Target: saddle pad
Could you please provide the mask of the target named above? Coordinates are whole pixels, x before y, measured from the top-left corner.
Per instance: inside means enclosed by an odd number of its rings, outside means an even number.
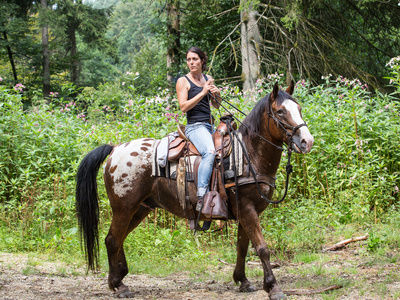
[[[158,162],[160,161],[156,158],[158,157],[157,152],[159,149],[158,145],[155,145],[155,151],[152,152],[152,158],[151,156],[152,166],[152,176],[161,177],[165,177],[170,178],[175,180],[176,178],[176,174],[178,163],[179,162],[167,162],[165,167],[161,167]],[[187,174],[187,180],[189,181],[193,181],[193,177],[190,171],[192,171],[194,167],[194,162],[196,158],[196,156],[189,156],[188,155],[186,164],[187,166],[186,172]]]
[[[158,163],[157,156],[158,158],[157,152],[159,149],[159,145],[160,141],[157,141],[157,144],[154,145],[155,151],[153,151],[151,159],[152,163],[152,176],[161,177],[165,177],[170,178],[176,180],[176,171],[178,162],[168,162],[165,168],[160,167]],[[229,170],[233,170],[233,161],[235,161],[237,173],[238,176],[242,176],[244,172],[243,167],[243,150],[239,142],[235,136],[233,136],[233,143],[234,151],[232,151],[229,157]],[[187,181],[193,181],[193,176],[191,172],[194,168],[194,163],[197,156],[188,156],[187,167],[186,171],[187,173]],[[236,133],[241,141],[243,136],[238,132]],[[188,165],[190,160],[190,166]],[[233,152],[235,154],[233,157]]]
[[[233,141],[232,146],[235,150],[232,149],[229,159],[230,164],[229,165],[229,170],[233,170],[233,164],[235,160],[235,163],[237,172],[237,176],[242,176],[243,174],[243,150],[241,145],[236,137],[236,135],[233,135]],[[245,145],[244,144],[241,133],[238,131],[236,131],[239,138],[243,145]]]

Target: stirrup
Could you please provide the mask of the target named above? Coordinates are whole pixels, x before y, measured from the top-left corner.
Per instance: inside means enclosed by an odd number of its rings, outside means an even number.
[[[199,211],[198,212],[197,218],[195,219],[194,230],[196,234],[196,231],[206,231],[210,228],[211,224],[211,220],[207,220],[203,221],[203,224],[201,228],[199,224],[202,208],[203,210],[204,202],[204,196],[202,196],[201,206]],[[197,211],[197,206],[196,209]]]
[[[189,220],[190,225],[190,229],[193,230],[195,231],[193,232],[202,231],[207,231],[211,226],[211,222],[213,221],[207,220],[203,221],[203,224],[201,228],[198,223],[197,224],[196,219],[191,219],[193,220]]]

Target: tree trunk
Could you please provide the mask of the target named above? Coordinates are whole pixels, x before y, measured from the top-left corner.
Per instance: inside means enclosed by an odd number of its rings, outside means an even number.
[[[286,54],[287,60],[286,77],[286,83],[289,87],[292,81],[292,66],[291,61],[292,63],[291,54],[292,52],[290,48],[290,42],[287,36],[286,39]]]
[[[8,39],[6,31],[3,31],[3,37],[6,42],[6,48],[8,55],[9,59],[12,69],[14,80],[16,85],[18,82],[17,74],[14,61],[12,52],[10,47],[8,43]]]
[[[260,74],[260,46],[261,36],[259,31],[257,22],[256,17],[256,12],[251,5],[246,4],[249,0],[241,0],[241,6],[244,8],[241,12],[241,43],[242,65],[242,80],[244,81],[243,88],[244,91],[255,88],[255,83]]]
[[[50,61],[48,45],[48,27],[47,23],[43,24],[42,25],[42,39],[43,69],[43,95],[44,97],[48,97],[50,92]],[[47,10],[47,0],[41,0],[42,12],[45,14]],[[46,19],[42,18],[42,21]]]
[[[76,28],[72,21],[71,23],[67,25],[67,32],[69,44],[70,58],[70,66],[71,82],[75,84],[76,85],[78,85],[79,73],[79,63],[77,50],[76,37]]]
[[[292,71],[292,61],[291,56],[292,52],[291,43],[289,39],[289,35],[288,34],[285,38],[285,48],[284,52],[286,55],[287,66],[286,67],[286,83],[289,87],[292,81],[293,72]],[[285,0],[284,3],[284,7],[290,7],[290,4],[288,0]],[[306,5],[305,2],[304,0],[303,5]]]
[[[172,85],[175,79],[176,75],[180,62],[179,56],[180,46],[180,19],[179,15],[180,1],[178,0],[167,0],[167,32],[168,36],[167,57],[167,78],[168,82]]]

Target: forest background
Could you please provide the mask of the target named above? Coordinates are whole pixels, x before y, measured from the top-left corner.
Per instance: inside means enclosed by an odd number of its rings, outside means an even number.
[[[306,156],[294,155],[294,172],[286,202],[267,209],[262,217],[263,232],[269,245],[279,259],[292,260],[303,253],[317,252],[333,240],[368,232],[370,236],[365,245],[365,255],[378,255],[399,262],[400,233],[399,176],[400,167],[399,106],[400,76],[400,3],[396,1],[361,0],[327,1],[288,0],[284,1],[202,0],[49,1],[5,0],[0,5],[0,154],[0,250],[55,253],[64,259],[84,260],[80,254],[74,203],[75,174],[80,161],[87,152],[104,143],[117,144],[145,136],[159,138],[174,130],[177,122],[186,122],[175,100],[174,82],[186,72],[185,52],[193,44],[207,51],[209,71],[215,78],[224,98],[248,113],[257,100],[266,95],[276,81],[283,87],[293,79],[296,83],[295,95],[303,109],[303,115],[315,139],[313,150]],[[173,272],[186,266],[182,261],[209,263],[210,253],[217,253],[226,261],[234,262],[236,225],[232,221],[221,234],[208,234],[194,238],[188,230],[186,222],[156,209],[128,239],[127,262],[140,259],[143,263],[130,265],[134,272]],[[110,222],[111,213],[100,175],[101,234],[104,238]],[[279,171],[276,198],[282,193],[284,171]],[[106,269],[106,255],[102,250],[102,267]],[[154,269],[154,261],[163,262]],[[224,112],[214,111],[216,116]]]

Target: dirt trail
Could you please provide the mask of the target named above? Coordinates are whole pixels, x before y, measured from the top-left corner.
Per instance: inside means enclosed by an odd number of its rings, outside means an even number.
[[[116,299],[107,286],[107,278],[103,276],[90,274],[86,276],[68,273],[62,263],[44,262],[37,264],[26,255],[5,253],[0,253],[0,289],[1,299],[70,299]],[[259,285],[259,291],[247,295],[238,292],[238,288],[231,282],[226,283],[213,281],[199,283],[184,275],[173,275],[165,277],[158,277],[143,275],[133,275],[129,274],[124,281],[135,295],[135,299],[264,299],[266,295]]]
[[[107,287],[107,280],[104,274],[90,274],[85,276],[83,271],[71,271],[65,264],[58,262],[49,262],[33,259],[27,255],[21,254],[0,253],[0,299],[8,299],[109,299],[115,299],[114,295]],[[303,286],[306,281],[310,282],[327,279],[327,281],[334,276],[340,276],[347,284],[328,299],[400,299],[400,281],[397,273],[400,269],[397,264],[375,267],[364,265],[351,256],[339,254],[331,254],[331,259],[326,264],[327,270],[338,270],[338,274],[334,274],[321,272],[318,276],[314,273],[304,274],[303,270],[318,268],[314,265],[300,264],[296,266],[284,266],[274,271],[284,290],[298,286]],[[204,282],[197,282],[184,274],[175,274],[165,277],[159,277],[144,275],[133,275],[129,274],[124,281],[131,289],[137,299],[267,299],[267,294],[262,290],[261,281],[254,283],[258,291],[247,294],[240,293],[233,282],[219,282],[212,280]],[[322,299],[322,294],[312,296],[290,296],[289,299]],[[357,262],[358,269],[347,272],[340,271],[348,267]],[[232,272],[231,266],[225,266],[230,268],[226,272]]]

